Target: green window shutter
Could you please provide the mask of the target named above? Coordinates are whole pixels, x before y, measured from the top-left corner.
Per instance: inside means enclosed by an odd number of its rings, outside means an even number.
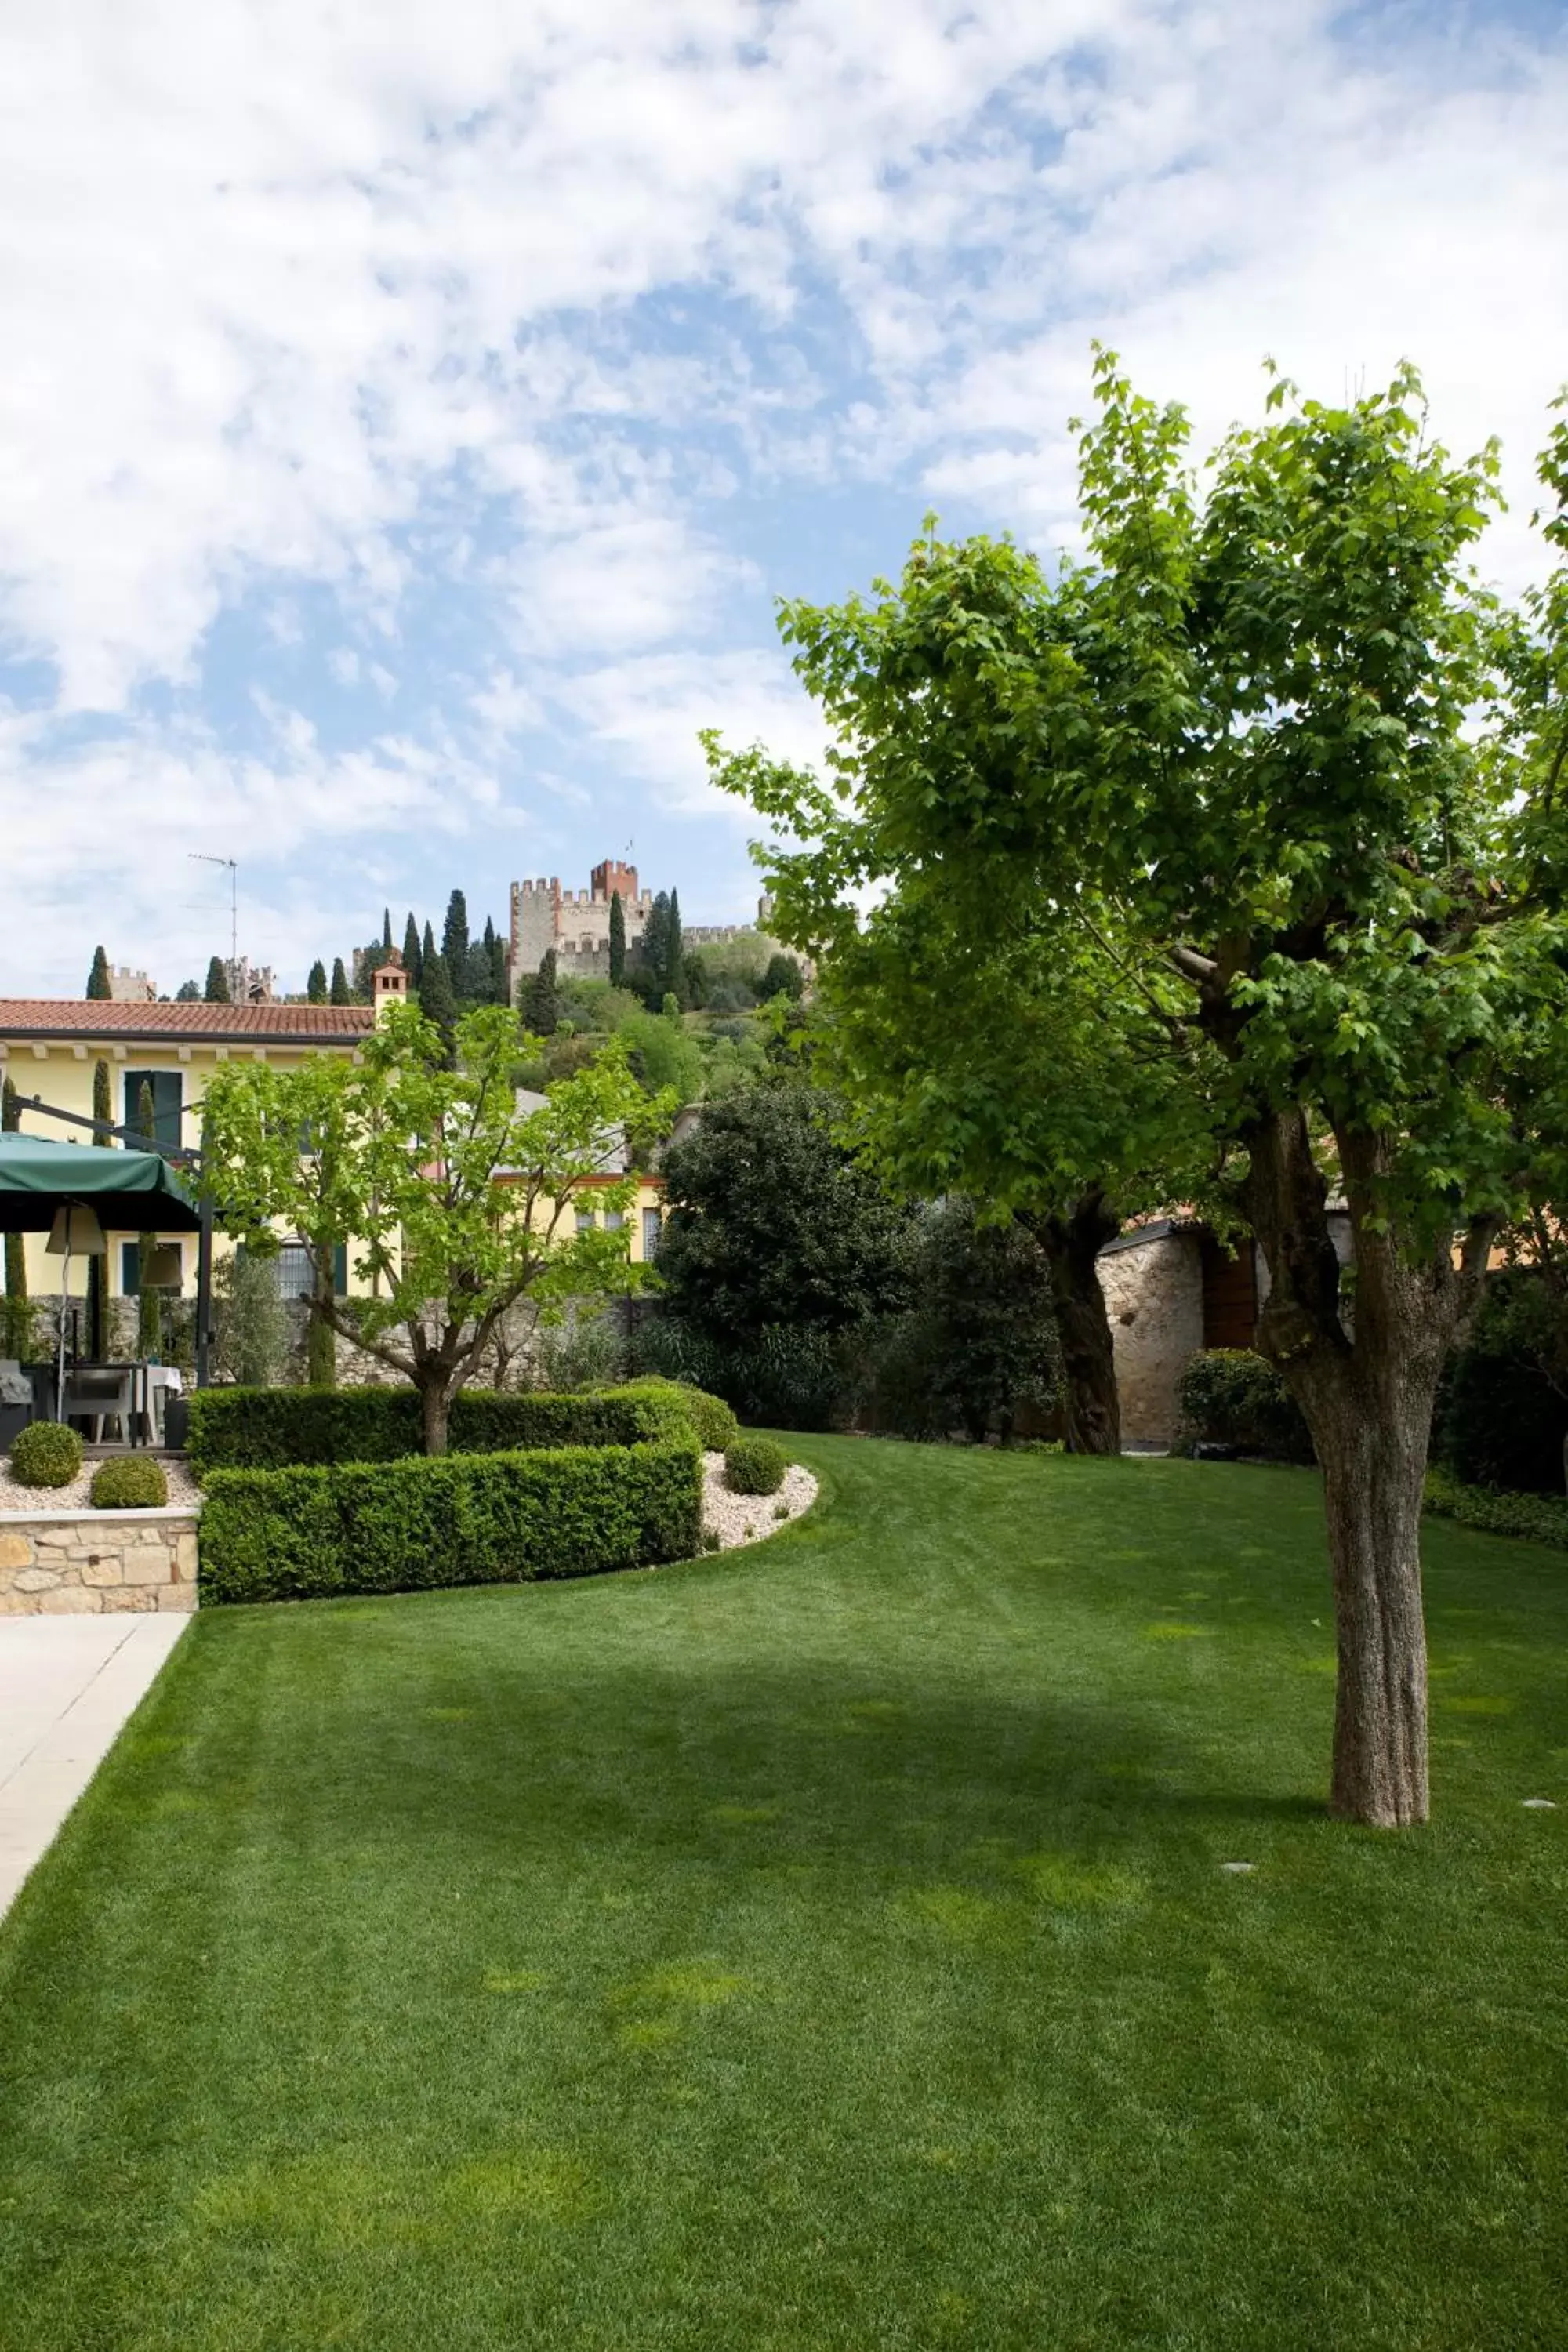
[[[176,1148],[183,1142],[183,1077],[179,1071],[126,1069],[123,1081],[123,1125],[133,1130],[137,1129],[141,1092],[144,1085],[151,1088],[153,1096],[154,1142],[166,1148]]]
[[[141,1247],[139,1244],[128,1242],[121,1244],[121,1295],[127,1297],[138,1297],[140,1293],[140,1269]]]
[[[336,1244],[333,1253],[333,1281],[334,1296],[341,1297],[347,1295],[347,1253],[346,1244]]]

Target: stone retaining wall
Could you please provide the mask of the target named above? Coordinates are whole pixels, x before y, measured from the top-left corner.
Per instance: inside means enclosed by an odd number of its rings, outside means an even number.
[[[170,1507],[136,1512],[83,1511],[0,1517],[0,1617],[30,1614],[191,1612],[196,1607],[197,1539],[195,1514],[188,1510]]]

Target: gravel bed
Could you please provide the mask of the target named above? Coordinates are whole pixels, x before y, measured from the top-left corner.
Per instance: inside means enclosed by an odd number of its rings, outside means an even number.
[[[724,1455],[719,1452],[705,1453],[702,1516],[704,1528],[718,1532],[721,1549],[731,1549],[761,1540],[777,1531],[786,1519],[797,1517],[815,1501],[819,1482],[800,1464],[788,1466],[781,1490],[765,1497],[731,1494],[724,1483]]]
[[[11,1479],[9,1456],[0,1458],[0,1517],[57,1512],[90,1508],[89,1493],[92,1474],[104,1457],[90,1458],[78,1475],[65,1486],[42,1488],[23,1485]],[[198,1507],[200,1492],[185,1464],[159,1456],[167,1481],[169,1507]]]

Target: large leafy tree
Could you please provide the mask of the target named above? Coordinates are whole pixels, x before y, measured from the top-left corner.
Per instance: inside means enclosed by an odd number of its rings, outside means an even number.
[[[420,1391],[426,1451],[445,1452],[452,1401],[482,1366],[503,1318],[524,1301],[547,1317],[569,1300],[629,1287],[626,1231],[598,1223],[579,1234],[574,1212],[582,1179],[600,1173],[609,1134],[619,1127],[645,1143],[674,1108],[668,1101],[648,1102],[613,1045],[588,1066],[554,1085],[543,1108],[520,1114],[510,1076],[523,1040],[515,1016],[500,1007],[473,1012],[458,1024],[453,1057],[438,1030],[412,1007],[397,1006],[365,1042],[357,1061],[317,1055],[292,1070],[234,1062],[217,1069],[205,1099],[205,1167],[229,1230],[259,1252],[276,1247],[279,1232],[297,1234],[310,1255],[331,1328]],[[364,1293],[331,1297],[331,1257],[346,1235]],[[595,1205],[624,1212],[635,1198],[635,1181],[595,1187]]]
[[[837,740],[827,786],[755,760],[729,777],[808,843],[776,873],[798,944],[813,944],[812,899],[827,894],[835,835],[874,826],[884,882],[896,898],[932,868],[989,921],[971,940],[1028,939],[1042,979],[1099,956],[1113,1030],[1134,994],[1148,1002],[1173,1101],[1188,1128],[1212,1135],[1217,1191],[1259,1241],[1270,1281],[1258,1336],[1306,1415],[1323,1470],[1339,1655],[1331,1801],[1340,1814],[1381,1826],[1421,1821],[1428,1811],[1426,1664],[1419,1563],[1421,1487],[1438,1371],[1479,1294],[1493,1238],[1561,1156],[1565,1027],[1563,598],[1506,613],[1476,587],[1468,562],[1494,488],[1495,452],[1459,463],[1426,436],[1415,376],[1342,407],[1302,403],[1278,383],[1263,425],[1232,432],[1215,453],[1204,495],[1188,469],[1184,412],[1138,398],[1105,354],[1097,362],[1098,415],[1080,443],[1086,560],[1052,576],[1009,543],[920,544],[899,587],[831,611],[789,610],[802,675],[826,709]],[[1028,1064],[1042,1115],[1093,1127],[1104,1107],[1090,1058],[1054,1088],[1048,1066]],[[1544,467],[1562,544],[1568,426],[1562,426]],[[1341,1267],[1330,1221],[1334,1202],[1348,1210],[1354,1265]]]

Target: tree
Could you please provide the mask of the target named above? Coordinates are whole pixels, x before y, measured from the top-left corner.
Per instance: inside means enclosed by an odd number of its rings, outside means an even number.
[[[795,1002],[799,1002],[804,991],[804,977],[797,959],[779,950],[770,958],[758,983],[758,993],[763,1001],[782,994]]]
[[[611,986],[619,988],[624,982],[626,953],[626,939],[624,907],[619,891],[613,891],[611,897],[608,923],[608,974]]]
[[[384,922],[381,946],[384,958],[390,955],[394,945],[390,910],[389,907],[384,907]]]
[[[455,987],[467,972],[469,940],[465,895],[460,889],[454,889],[450,895],[445,920],[441,952]]]
[[[507,961],[508,944],[498,933],[491,937],[489,950],[490,961],[490,1001],[500,1005],[509,1004],[510,995]]]
[[[546,1038],[554,1034],[560,1022],[560,1003],[557,987],[557,969],[555,950],[546,950],[536,973],[526,982],[520,998],[520,1012],[523,1029],[534,1037]]]
[[[420,1005],[427,1019],[448,1042],[455,1036],[458,1015],[458,1008],[444,956],[432,949],[424,955],[419,997]]]
[[[223,960],[216,955],[209,960],[204,999],[208,1003],[226,1004],[232,1001],[226,967]]]
[[[290,1071],[253,1063],[222,1065],[205,1094],[206,1167],[232,1229],[258,1252],[276,1248],[279,1229],[299,1234],[322,1282],[323,1305],[332,1328],[419,1390],[426,1452],[445,1452],[452,1400],[479,1370],[505,1318],[522,1303],[544,1317],[559,1316],[568,1300],[610,1294],[630,1284],[626,1228],[576,1230],[575,1203],[583,1178],[599,1173],[608,1133],[619,1127],[647,1139],[674,1107],[646,1101],[615,1045],[554,1087],[542,1108],[520,1114],[510,1076],[520,1038],[516,1018],[501,1007],[477,1011],[460,1022],[452,1059],[436,1026],[413,1007],[396,1006],[364,1044],[357,1064],[317,1055]],[[324,1302],[334,1252],[344,1234],[355,1236],[355,1274],[376,1287]],[[635,1180],[595,1188],[595,1203],[624,1212],[635,1198]],[[299,1153],[301,1133],[314,1149]]]
[[[944,1438],[956,1424],[977,1444],[994,1431],[1006,1444],[1023,1406],[1051,1404],[1058,1390],[1060,1368],[1053,1293],[1047,1262],[1024,1229],[1015,1222],[982,1223],[972,1202],[955,1197],[921,1213],[912,1238],[914,1305],[906,1312],[873,1328],[868,1354],[868,1403],[875,1424],[919,1437]]]
[[[661,890],[654,898],[647,914],[639,945],[637,970],[644,980],[648,996],[655,1001],[662,996],[666,984],[669,925],[669,896]]]
[[[109,1001],[111,995],[110,975],[105,948],[100,944],[94,949],[86,991],[87,1001]]]
[[[837,737],[833,790],[760,759],[728,774],[809,845],[773,862],[796,944],[833,933],[847,876],[880,875],[912,910],[931,869],[974,919],[969,953],[983,971],[990,939],[1068,978],[1097,959],[1119,1020],[1144,1001],[1174,1114],[1212,1131],[1215,1192],[1258,1240],[1271,1279],[1258,1339],[1304,1412],[1322,1466],[1339,1658],[1331,1804],[1337,1814],[1382,1826],[1427,1815],[1426,1682],[1418,1547],[1423,1475],[1438,1370],[1481,1292],[1491,1240],[1561,1149],[1564,1107],[1555,1075],[1521,1087],[1514,1074],[1564,1067],[1568,814],[1556,792],[1568,751],[1563,591],[1509,614],[1476,588],[1465,566],[1494,489],[1495,452],[1458,464],[1425,436],[1415,375],[1340,408],[1269,394],[1282,415],[1226,438],[1202,499],[1186,467],[1184,413],[1136,398],[1108,354],[1099,357],[1096,419],[1079,445],[1088,560],[1052,577],[1009,542],[918,543],[899,588],[833,611],[790,607],[784,624]],[[1029,1064],[1063,1131],[1110,1108],[1082,1066],[1076,1096]],[[1556,427],[1542,473],[1557,503],[1547,538],[1568,547],[1568,421]],[[1341,1271],[1328,1209],[1339,1198],[1350,1213],[1354,1277]],[[1099,1171],[1112,1192],[1123,1171],[1109,1151]]]
[[[108,1355],[107,1305],[104,1276],[105,1260],[95,1254],[88,1259],[87,1309],[89,1356],[100,1362]],[[105,1129],[113,1123],[111,1083],[109,1064],[101,1058],[95,1061],[92,1097],[92,1118]],[[113,1137],[95,1128],[91,1142],[98,1148],[113,1149]]]
[[[155,1361],[161,1357],[163,1346],[162,1297],[146,1277],[153,1236],[142,1235],[139,1252],[137,1354],[145,1360]],[[151,1084],[143,1079],[137,1095],[136,1130],[145,1148],[154,1147],[157,1131],[153,1092]]]
[[[662,992],[679,993],[684,975],[684,950],[678,892],[672,890],[669,896],[668,922],[663,945],[662,959],[658,974]]]
[[[213,1273],[213,1366],[219,1378],[247,1387],[270,1386],[279,1379],[289,1350],[289,1318],[280,1296],[277,1258],[239,1248],[219,1261]]]
[[[202,992],[199,984],[193,979],[187,979],[180,984],[175,995],[175,1001],[183,1003],[201,1001]]]
[[[3,1327],[3,1350],[7,1359],[17,1362],[30,1360],[32,1352],[32,1312],[27,1291],[24,1234],[7,1232],[5,1237],[5,1299]],[[19,1131],[20,1111],[17,1090],[8,1074],[0,1084],[0,1133]]]
[[[414,914],[411,909],[407,916],[404,938],[403,957],[409,989],[416,992],[419,986],[422,968],[422,957],[419,933]]]
[[[333,1006],[347,1006],[354,1000],[342,956],[334,957],[328,1000]]]
[[[797,1326],[835,1332],[905,1305],[908,1294],[910,1212],[884,1191],[834,1139],[832,1102],[797,1078],[775,1080],[708,1106],[697,1129],[665,1157],[668,1210],[660,1245],[659,1268],[668,1310],[690,1322],[704,1337],[727,1346],[754,1344],[767,1327]]]
[[[323,962],[319,959],[311,965],[307,981],[307,1002],[311,1004],[322,1004],[329,1002],[328,979]]]

